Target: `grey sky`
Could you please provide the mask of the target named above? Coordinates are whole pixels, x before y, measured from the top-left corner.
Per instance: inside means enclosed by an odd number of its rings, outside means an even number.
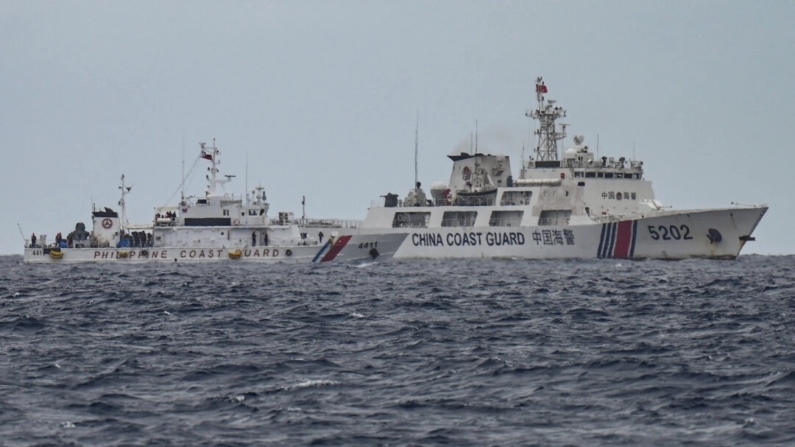
[[[307,195],[307,216],[363,218],[371,201],[390,191],[405,194],[412,185],[415,114],[420,113],[420,179],[426,185],[449,178],[450,161],[444,156],[461,144],[468,145],[477,119],[480,150],[510,154],[515,174],[532,125],[523,113],[535,105],[534,78],[544,76],[551,97],[568,110],[569,135],[582,134],[593,148],[599,133],[600,155],[631,156],[634,147],[662,203],[680,208],[729,206],[730,202],[770,204],[770,209],[744,253],[795,253],[795,242],[789,224],[795,217],[792,189],[795,57],[795,1],[600,1],[513,2],[469,1],[237,1],[36,2],[7,0],[0,4],[0,124],[8,185],[0,215],[0,254],[22,253],[22,242],[16,223],[29,233],[67,234],[79,220],[90,226],[90,203],[117,208],[119,176],[123,173],[134,187],[127,200],[130,222],[151,221],[154,206],[164,205],[179,186],[183,135],[188,168],[198,155],[198,142],[215,139],[223,154],[222,174],[238,175],[227,191],[243,194],[247,155],[249,190],[261,182],[268,194],[272,215],[283,209],[301,215],[301,195]],[[203,193],[203,169],[188,184],[188,194]]]

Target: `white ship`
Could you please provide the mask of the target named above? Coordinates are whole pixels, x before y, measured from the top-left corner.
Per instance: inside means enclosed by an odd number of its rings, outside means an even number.
[[[278,219],[269,219],[265,191],[261,186],[252,191],[253,201],[217,190],[234,177],[219,178],[220,151],[215,147],[201,143],[201,158],[209,162],[208,188],[203,197],[182,197],[179,206],[156,208],[153,222],[143,225],[128,225],[125,216],[125,196],[131,191],[121,176],[121,214],[109,208],[92,209],[92,231],[87,231],[83,223],[77,223],[74,230],[63,239],[59,233],[53,242],[48,244],[47,237],[32,235],[25,247],[24,263],[109,262],[114,263],[193,262],[320,262],[389,259],[406,239],[407,234],[394,232],[387,234],[375,232],[338,234],[332,229],[323,237],[316,238],[301,234],[290,213],[279,213]]]
[[[767,205],[740,206],[706,209],[676,210],[664,207],[655,197],[651,183],[643,178],[643,162],[609,157],[595,158],[581,136],[574,137],[574,145],[559,156],[558,142],[566,138],[565,125],[558,126],[556,120],[564,116],[566,111],[544,96],[548,90],[542,79],[538,77],[536,88],[538,108],[526,114],[539,122],[536,155],[522,165],[519,177],[513,178],[509,156],[478,152],[476,145],[471,152],[449,155],[453,165],[449,183],[433,185],[429,199],[418,183],[403,200],[394,194],[386,194],[383,201],[372,204],[365,219],[355,228],[337,228],[341,235],[351,232],[392,232],[409,234],[395,254],[395,258],[510,258],[533,259],[606,258],[648,259],[681,259],[690,258],[735,259],[767,211]],[[301,222],[304,231],[315,231],[313,221]]]

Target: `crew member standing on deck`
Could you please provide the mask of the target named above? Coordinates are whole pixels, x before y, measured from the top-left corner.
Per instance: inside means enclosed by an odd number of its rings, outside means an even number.
[[[35,248],[36,247],[37,237],[34,232],[33,234],[32,232],[31,241],[31,247]]]
[[[322,231],[319,231],[318,235],[319,241],[319,243],[323,244],[322,243],[322,242],[324,235]]]
[[[256,232],[252,232],[252,246],[256,246]]]

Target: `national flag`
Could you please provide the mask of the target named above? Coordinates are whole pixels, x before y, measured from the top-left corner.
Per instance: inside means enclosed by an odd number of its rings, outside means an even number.
[[[547,86],[543,84],[537,84],[536,87],[536,92],[539,93],[547,93],[548,91]]]
[[[208,153],[203,150],[202,149],[200,157],[208,160],[212,160],[212,155]]]

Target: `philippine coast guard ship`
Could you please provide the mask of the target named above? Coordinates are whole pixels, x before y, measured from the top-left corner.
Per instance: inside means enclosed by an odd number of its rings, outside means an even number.
[[[509,156],[473,151],[448,155],[454,164],[448,184],[434,184],[429,199],[418,182],[403,200],[395,194],[386,194],[383,201],[371,206],[358,231],[407,233],[408,237],[395,254],[395,258],[504,258],[549,259],[583,258],[676,259],[692,258],[735,259],[746,242],[754,240],[752,233],[767,210],[766,205],[706,209],[676,210],[664,207],[655,198],[651,183],[643,178],[643,162],[610,157],[595,158],[581,136],[574,137],[575,145],[559,156],[558,142],[566,138],[565,125],[557,125],[556,120],[565,116],[565,110],[543,96],[549,91],[541,78],[537,78],[536,89],[538,108],[525,114],[539,122],[535,155],[527,163],[523,161],[519,177],[513,178]]]
[[[338,234],[330,230],[327,239],[310,237],[299,232],[299,227],[292,222],[292,213],[279,213],[278,219],[269,219],[265,192],[261,186],[252,191],[253,200],[246,200],[218,191],[234,176],[218,177],[221,151],[202,142],[200,158],[209,161],[208,189],[203,197],[182,197],[179,206],[156,208],[153,222],[143,225],[128,225],[125,218],[125,196],[131,191],[121,176],[121,214],[109,208],[92,209],[92,231],[88,232],[82,222],[77,223],[74,230],[64,239],[59,232],[53,243],[48,244],[46,236],[32,236],[25,248],[24,263],[112,262],[120,263],[250,261],[259,262],[318,262],[384,259],[390,258],[408,235],[403,233],[380,234],[376,232]]]

